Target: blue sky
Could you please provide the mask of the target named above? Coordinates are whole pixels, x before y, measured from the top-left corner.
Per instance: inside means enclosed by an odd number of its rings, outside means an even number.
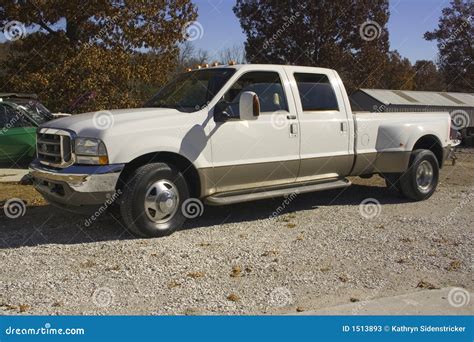
[[[438,21],[442,9],[449,6],[449,0],[390,0],[390,17],[388,25],[391,49],[399,51],[402,56],[409,58],[412,63],[420,59],[435,60],[437,53],[436,42],[428,42],[422,38],[426,31],[435,29],[438,25]],[[223,48],[241,44],[246,40],[238,21],[232,10],[236,0],[192,0],[197,5],[199,16],[197,20],[203,27],[202,37],[193,41],[195,47],[210,51],[211,59],[214,53]],[[0,34],[0,42],[5,41],[3,34]]]
[[[449,0],[390,0],[390,19],[388,25],[391,49],[399,51],[402,56],[409,58],[412,63],[420,59],[435,60],[437,53],[436,42],[424,41],[423,36],[425,32],[437,28],[442,9],[449,6]],[[236,0],[193,0],[198,7],[199,16],[197,20],[203,27],[202,38],[193,41],[194,45],[199,48],[212,51],[242,43],[246,40],[239,23],[232,10]]]

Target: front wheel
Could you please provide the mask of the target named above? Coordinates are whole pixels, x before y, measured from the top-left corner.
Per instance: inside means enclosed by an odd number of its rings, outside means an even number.
[[[142,237],[159,237],[168,235],[172,233],[184,223],[186,219],[181,210],[181,204],[190,197],[187,182],[181,173],[172,166],[164,163],[152,163],[140,167],[130,176],[123,189],[123,196],[120,208],[122,218],[128,229],[135,235]]]
[[[410,165],[407,171],[400,177],[400,189],[403,195],[410,199],[417,201],[424,200],[432,196],[437,186],[439,178],[439,164],[434,154],[428,150],[416,150],[412,152],[410,160]]]

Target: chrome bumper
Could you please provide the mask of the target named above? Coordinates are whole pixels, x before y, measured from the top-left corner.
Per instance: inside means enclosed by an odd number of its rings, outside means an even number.
[[[115,164],[103,166],[72,166],[62,169],[51,168],[41,164],[34,160],[29,167],[29,171],[34,183],[35,188],[49,201],[67,206],[85,206],[102,204],[114,195],[116,185],[124,164]]]

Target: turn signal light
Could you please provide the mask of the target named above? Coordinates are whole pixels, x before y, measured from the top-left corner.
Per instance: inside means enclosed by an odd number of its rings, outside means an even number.
[[[109,161],[108,162],[108,157],[106,156],[99,156],[99,165],[108,165]]]

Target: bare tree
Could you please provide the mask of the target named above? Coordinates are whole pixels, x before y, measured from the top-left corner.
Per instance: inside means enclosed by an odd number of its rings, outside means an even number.
[[[234,61],[238,63],[238,64],[242,64],[246,63],[246,59],[245,48],[242,44],[236,44],[231,47],[228,47],[223,49],[218,52],[218,58],[220,62],[221,63],[226,64],[230,61]]]
[[[178,62],[177,68],[185,68],[187,64],[188,64],[190,59],[192,59],[195,54],[195,46],[189,41],[185,41],[180,47]]]
[[[237,44],[230,47],[224,48],[211,55],[208,50],[200,49],[196,49],[192,42],[187,41],[180,45],[179,61],[178,59],[176,72],[181,72],[187,68],[194,68],[198,65],[209,64],[216,62],[222,64],[226,64],[230,61],[234,61],[240,64],[246,63],[244,44]]]
[[[210,59],[209,52],[205,50],[201,49],[197,50],[195,46],[189,41],[184,42],[186,43],[181,44],[180,48],[179,59],[177,65],[177,72],[181,72],[187,68],[193,68],[197,65],[201,65],[206,63],[210,63]]]

